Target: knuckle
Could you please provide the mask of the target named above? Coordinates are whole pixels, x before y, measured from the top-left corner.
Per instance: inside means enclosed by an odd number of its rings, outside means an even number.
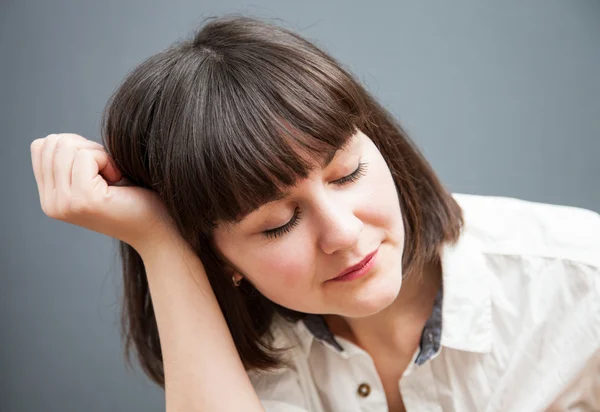
[[[57,214],[62,218],[67,218],[71,216],[72,210],[72,203],[71,199],[66,198],[62,198],[57,201]]]
[[[42,205],[42,210],[48,217],[53,218],[57,218],[57,214],[55,209],[51,204],[47,202],[43,202]]]
[[[56,143],[55,150],[61,150],[69,146],[70,142],[69,143],[69,139],[59,137],[59,138],[56,139]]]
[[[81,139],[86,139],[81,136],[81,135],[74,133],[63,133],[62,135],[68,138],[76,139],[80,140]]]
[[[53,135],[49,135],[44,138],[43,146],[43,150],[46,151],[53,148],[54,145],[58,137],[56,136],[58,135],[51,134]]]
[[[91,206],[89,201],[80,197],[76,197],[71,199],[69,203],[68,214],[71,215],[80,215],[87,214],[91,212]]]
[[[81,159],[86,159],[90,157],[90,155],[89,150],[81,149],[79,151],[78,149],[75,155],[76,156],[83,158]]]
[[[43,138],[39,138],[34,140],[33,140],[30,145],[30,151],[33,152],[41,148],[44,142],[44,140]]]
[[[45,203],[45,202],[41,201],[43,202],[40,203],[41,207],[42,210],[45,215],[49,216],[48,211],[48,209]]]

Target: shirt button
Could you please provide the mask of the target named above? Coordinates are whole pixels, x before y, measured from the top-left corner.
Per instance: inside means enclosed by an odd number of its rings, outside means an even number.
[[[357,392],[359,396],[363,397],[363,398],[368,396],[369,395],[371,390],[370,386],[366,383],[363,383],[358,386]]]

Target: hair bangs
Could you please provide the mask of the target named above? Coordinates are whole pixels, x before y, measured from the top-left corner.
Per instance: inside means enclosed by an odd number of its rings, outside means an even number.
[[[306,70],[307,65],[290,56],[289,62],[270,64],[268,57],[257,53],[244,55],[244,63],[232,61],[237,56],[218,56],[212,59],[206,84],[197,87],[202,100],[210,102],[193,122],[195,130],[191,143],[193,150],[186,152],[193,157],[186,162],[197,169],[192,175],[202,176],[198,181],[204,182],[203,197],[210,213],[203,216],[211,219],[213,224],[219,221],[235,222],[262,205],[281,196],[284,191],[308,176],[311,171],[320,166],[348,141],[355,132],[360,114],[356,109],[360,104],[344,90],[344,84],[335,79],[341,74]]]

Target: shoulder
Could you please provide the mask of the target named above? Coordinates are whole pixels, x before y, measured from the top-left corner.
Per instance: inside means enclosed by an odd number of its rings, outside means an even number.
[[[530,354],[545,346],[542,342],[549,336],[553,336],[553,345],[568,351],[570,347],[577,348],[578,353],[591,355],[600,351],[600,215],[594,211],[570,206],[547,204],[506,197],[483,196],[456,194],[455,198],[464,211],[463,241],[471,245],[462,257],[468,262],[477,261],[482,265],[473,266],[478,274],[484,273],[486,297],[489,301],[488,319],[496,338],[495,343],[499,349],[511,347],[517,342],[523,345],[533,345]],[[578,339],[581,344],[574,345],[572,339]],[[592,330],[594,337],[590,339]]]
[[[591,266],[600,270],[600,214],[593,211],[577,207],[536,202],[507,197],[464,194],[454,193],[453,196],[463,210],[465,221],[465,231],[479,239],[483,252],[488,254],[522,256],[561,260]]]
[[[564,411],[570,406],[585,404],[596,411],[600,401],[595,390],[600,382],[600,215],[594,211],[570,206],[549,204],[505,197],[452,194],[463,210],[465,226],[463,240],[474,246],[461,256],[464,260],[475,259],[482,262],[464,283],[469,285],[471,275],[485,273],[485,287],[477,289],[478,295],[469,295],[469,301],[486,300],[483,328],[490,338],[490,361],[495,370],[502,371],[502,380],[487,383],[503,394],[503,398],[514,402],[525,401],[530,393],[555,399],[553,406]],[[460,311],[455,329],[461,331],[464,314]],[[463,352],[457,352],[456,361],[464,364]],[[463,300],[457,300],[457,308],[465,308]]]

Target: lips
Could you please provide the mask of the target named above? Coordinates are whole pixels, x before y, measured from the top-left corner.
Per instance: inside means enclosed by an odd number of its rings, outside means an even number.
[[[370,261],[373,256],[377,253],[377,248],[376,250],[370,253],[366,256],[359,262],[358,263],[348,267],[341,272],[334,278],[331,280],[333,280],[357,271],[364,267],[366,263]]]

